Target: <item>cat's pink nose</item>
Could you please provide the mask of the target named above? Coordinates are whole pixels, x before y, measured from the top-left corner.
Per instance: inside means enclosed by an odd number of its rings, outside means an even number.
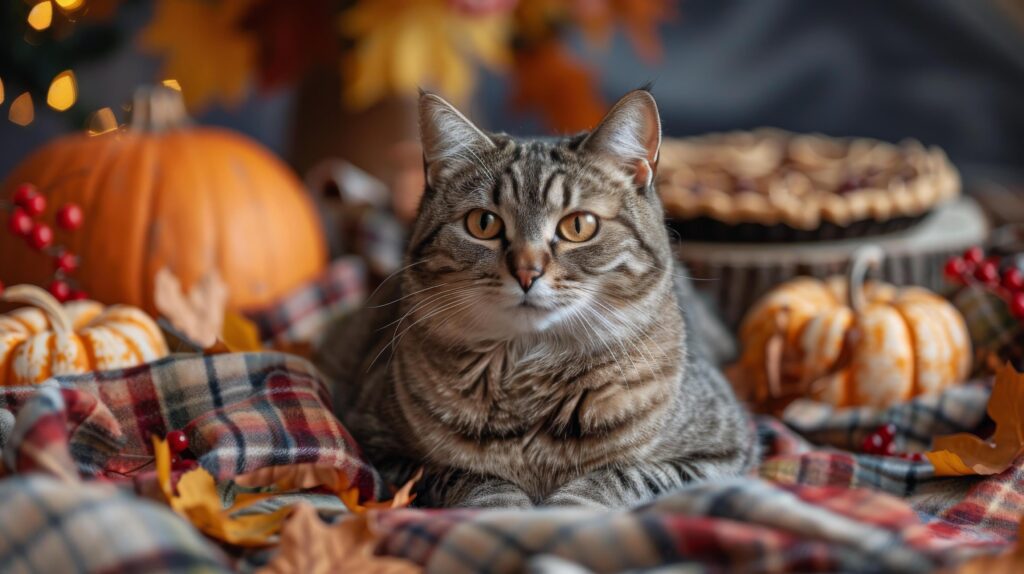
[[[542,270],[535,268],[521,268],[516,270],[516,277],[524,292],[528,292],[535,280],[543,274]]]

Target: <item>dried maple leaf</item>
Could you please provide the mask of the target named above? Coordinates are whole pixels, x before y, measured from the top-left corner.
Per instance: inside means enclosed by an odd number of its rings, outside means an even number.
[[[409,574],[421,572],[422,568],[411,562],[399,558],[378,556],[374,552],[379,536],[373,529],[370,518],[365,515],[350,516],[333,525],[324,524],[311,504],[300,503],[283,528],[278,552],[266,567],[257,572],[261,574],[280,574],[291,573],[314,574],[341,572],[356,572],[372,574]]]
[[[556,39],[550,39],[535,46],[517,52],[514,67],[514,86],[513,105],[520,109],[536,109],[540,110],[548,127],[557,132],[569,133],[593,128],[601,119],[605,110],[605,105],[598,92],[594,75],[587,69]]]
[[[224,325],[225,311],[227,300],[227,288],[216,271],[211,271],[192,287],[186,296],[178,278],[168,268],[162,268],[155,275],[154,302],[158,311],[181,333],[205,349],[215,345]]]
[[[140,34],[140,44],[145,50],[164,55],[163,77],[176,79],[181,85],[186,104],[193,109],[199,109],[215,101],[227,104],[238,104],[244,97],[254,66],[256,51],[256,40],[239,26],[241,20],[253,0],[159,0],[156,4],[154,18]]]
[[[327,467],[313,463],[301,463],[296,464],[268,467],[236,477],[233,481],[244,487],[262,487],[273,486],[279,491],[303,490],[318,487],[324,487],[335,493],[351,512],[359,514],[374,509],[391,509],[409,506],[416,496],[411,491],[423,475],[423,468],[419,469],[415,475],[396,491],[391,500],[359,502],[359,489],[352,485],[347,474],[342,470],[332,467]]]
[[[450,8],[442,0],[377,0],[357,3],[342,14],[341,32],[355,43],[345,62],[345,100],[350,107],[362,109],[392,94],[414,96],[420,86],[434,88],[457,103],[464,100],[473,86],[475,77],[473,66],[477,61],[491,68],[503,68],[509,59],[508,39],[512,16],[502,13],[483,16],[470,16]]]
[[[987,475],[996,474],[1008,468],[1024,450],[1024,376],[1007,363],[997,371],[988,406],[988,414],[996,425],[995,433],[986,441],[972,434],[962,433],[935,438],[932,451],[925,455],[934,466],[936,476]]]
[[[176,486],[177,494],[171,483],[171,457],[169,448],[165,440],[153,437],[158,485],[165,499],[171,508],[187,519],[198,529],[208,536],[227,543],[242,546],[263,546],[271,543],[270,538],[279,532],[285,520],[292,511],[291,507],[281,508],[273,512],[235,516],[241,510],[269,496],[260,494],[252,495],[239,495],[230,508],[223,508],[214,478],[205,469],[199,468],[182,474]]]

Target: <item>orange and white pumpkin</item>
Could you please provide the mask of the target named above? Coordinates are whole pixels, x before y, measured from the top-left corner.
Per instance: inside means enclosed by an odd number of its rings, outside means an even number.
[[[857,406],[883,407],[924,394],[934,394],[965,379],[971,367],[971,344],[963,317],[948,301],[921,287],[900,288],[881,282],[863,282],[867,268],[881,264],[882,250],[871,246],[856,253],[848,275],[820,280],[803,276],[783,284],[760,299],[745,318],[740,331],[743,353],[737,366],[731,370],[735,384],[754,402],[764,404],[801,395],[842,407]]]
[[[119,305],[106,307],[95,301],[75,301],[62,305],[44,289],[30,285],[18,285],[5,289],[0,300],[30,305],[0,316],[0,386],[37,384],[52,376],[128,367],[158,359],[168,354],[168,349],[160,329],[146,313],[134,307]]]

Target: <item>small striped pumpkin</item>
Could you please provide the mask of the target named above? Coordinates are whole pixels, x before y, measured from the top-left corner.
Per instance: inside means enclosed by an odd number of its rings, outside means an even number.
[[[106,307],[95,301],[75,301],[62,305],[46,291],[33,285],[18,285],[7,288],[0,297],[4,301],[29,305],[0,316],[0,386],[9,386],[37,384],[52,376],[121,368],[149,362],[167,355],[168,349],[160,329],[148,315],[137,308],[121,305]]]
[[[872,246],[855,254],[848,277],[832,277],[824,281],[805,276],[786,282],[758,300],[746,317],[739,332],[744,351],[737,366],[730,370],[739,391],[760,406],[774,411],[800,395],[841,407],[866,406],[881,408],[919,395],[934,394],[965,379],[971,367],[971,344],[963,317],[947,300],[925,289],[914,287],[900,288],[881,282],[863,282],[867,268],[881,264],[882,251]]]

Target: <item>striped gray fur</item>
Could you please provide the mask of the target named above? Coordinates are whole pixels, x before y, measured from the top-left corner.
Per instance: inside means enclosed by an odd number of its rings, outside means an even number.
[[[624,96],[594,132],[564,139],[523,141],[501,134],[485,134],[440,97],[422,94],[420,108],[427,185],[402,271],[386,281],[362,310],[331,327],[316,361],[335,383],[336,411],[389,482],[400,483],[422,464],[427,470],[419,502],[440,506],[489,506],[580,505],[622,507],[640,503],[692,480],[737,475],[752,466],[757,455],[751,425],[721,374],[710,364],[687,316],[696,300],[683,269],[674,264],[660,202],[652,183],[660,139],[660,124],[654,99],[644,90]],[[593,213],[598,231],[589,240],[574,242],[557,232],[559,221],[580,212]],[[479,208],[495,213],[504,226],[497,238],[480,239],[472,234],[466,216]]]

